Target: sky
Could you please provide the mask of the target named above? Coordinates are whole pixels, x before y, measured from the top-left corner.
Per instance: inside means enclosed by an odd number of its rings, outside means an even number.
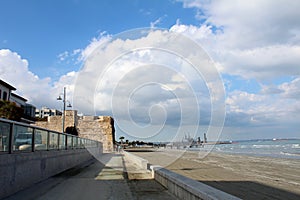
[[[101,1],[87,0],[46,0],[42,1],[34,0],[19,1],[15,0],[0,0],[0,78],[17,88],[16,93],[25,97],[38,108],[44,106],[58,109],[62,109],[62,103],[55,99],[62,93],[63,87],[67,87],[67,98],[78,112],[87,115],[109,115],[114,117],[117,137],[124,136],[130,140],[163,141],[179,140],[186,135],[203,138],[203,133],[207,133],[208,140],[230,140],[272,138],[300,138],[300,11],[300,2],[293,0],[255,0],[251,1],[235,0],[162,0],[105,0]]]

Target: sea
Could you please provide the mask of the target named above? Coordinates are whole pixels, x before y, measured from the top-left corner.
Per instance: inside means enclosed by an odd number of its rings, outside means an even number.
[[[262,140],[258,140],[238,141],[233,141],[228,144],[215,144],[212,150],[213,151],[221,153],[238,154],[254,156],[267,157],[285,158],[294,159],[300,159],[300,139],[266,139]],[[205,144],[202,150],[211,149],[211,146]]]

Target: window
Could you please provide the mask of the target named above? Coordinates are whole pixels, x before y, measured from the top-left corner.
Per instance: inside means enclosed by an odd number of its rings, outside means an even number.
[[[2,92],[1,88],[0,91],[0,99],[1,101]]]
[[[8,100],[7,97],[7,92],[5,90],[3,93],[3,100]]]

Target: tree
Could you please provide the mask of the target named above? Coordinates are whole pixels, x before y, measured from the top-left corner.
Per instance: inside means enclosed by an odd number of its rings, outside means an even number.
[[[126,138],[123,136],[122,135],[119,139],[121,140],[121,144],[123,144],[123,140]]]
[[[65,131],[67,134],[71,134],[72,135],[78,136],[78,132],[75,126],[69,126],[71,127],[67,127]]]
[[[23,108],[17,106],[14,102],[4,101],[1,100],[0,103],[0,117],[16,121],[20,121],[20,120],[24,113]]]

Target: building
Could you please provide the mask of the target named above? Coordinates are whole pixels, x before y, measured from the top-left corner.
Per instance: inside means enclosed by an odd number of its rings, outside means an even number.
[[[36,109],[35,112],[35,117],[38,118],[45,118],[43,117],[53,116],[62,115],[62,112],[58,110],[55,109],[51,109],[47,107],[43,107],[40,109]]]
[[[35,117],[35,111],[36,107],[31,104],[28,104],[26,99],[23,97],[11,92],[16,90],[17,89],[6,82],[0,79],[0,100],[13,102],[18,106],[24,109],[24,114],[22,118],[21,119],[22,122],[31,123],[32,123],[32,121]]]
[[[9,101],[11,96],[12,91],[15,91],[16,89],[16,88],[5,82],[0,79],[0,100]]]
[[[30,116],[31,118],[35,118],[35,113],[36,107],[34,105],[26,103],[25,107],[24,108],[24,112],[25,116]]]
[[[24,108],[26,105],[27,99],[24,98],[16,94],[12,93],[11,92],[10,99],[8,99],[12,102],[16,103],[17,106],[22,107]]]
[[[24,116],[22,117],[25,119],[20,119],[24,122],[27,122],[28,119],[32,121],[28,121],[31,124],[35,117],[35,113],[36,107],[31,104],[28,104],[26,99],[14,93],[11,93],[10,100],[10,101],[15,103],[18,106],[22,108],[23,108],[24,112]]]

